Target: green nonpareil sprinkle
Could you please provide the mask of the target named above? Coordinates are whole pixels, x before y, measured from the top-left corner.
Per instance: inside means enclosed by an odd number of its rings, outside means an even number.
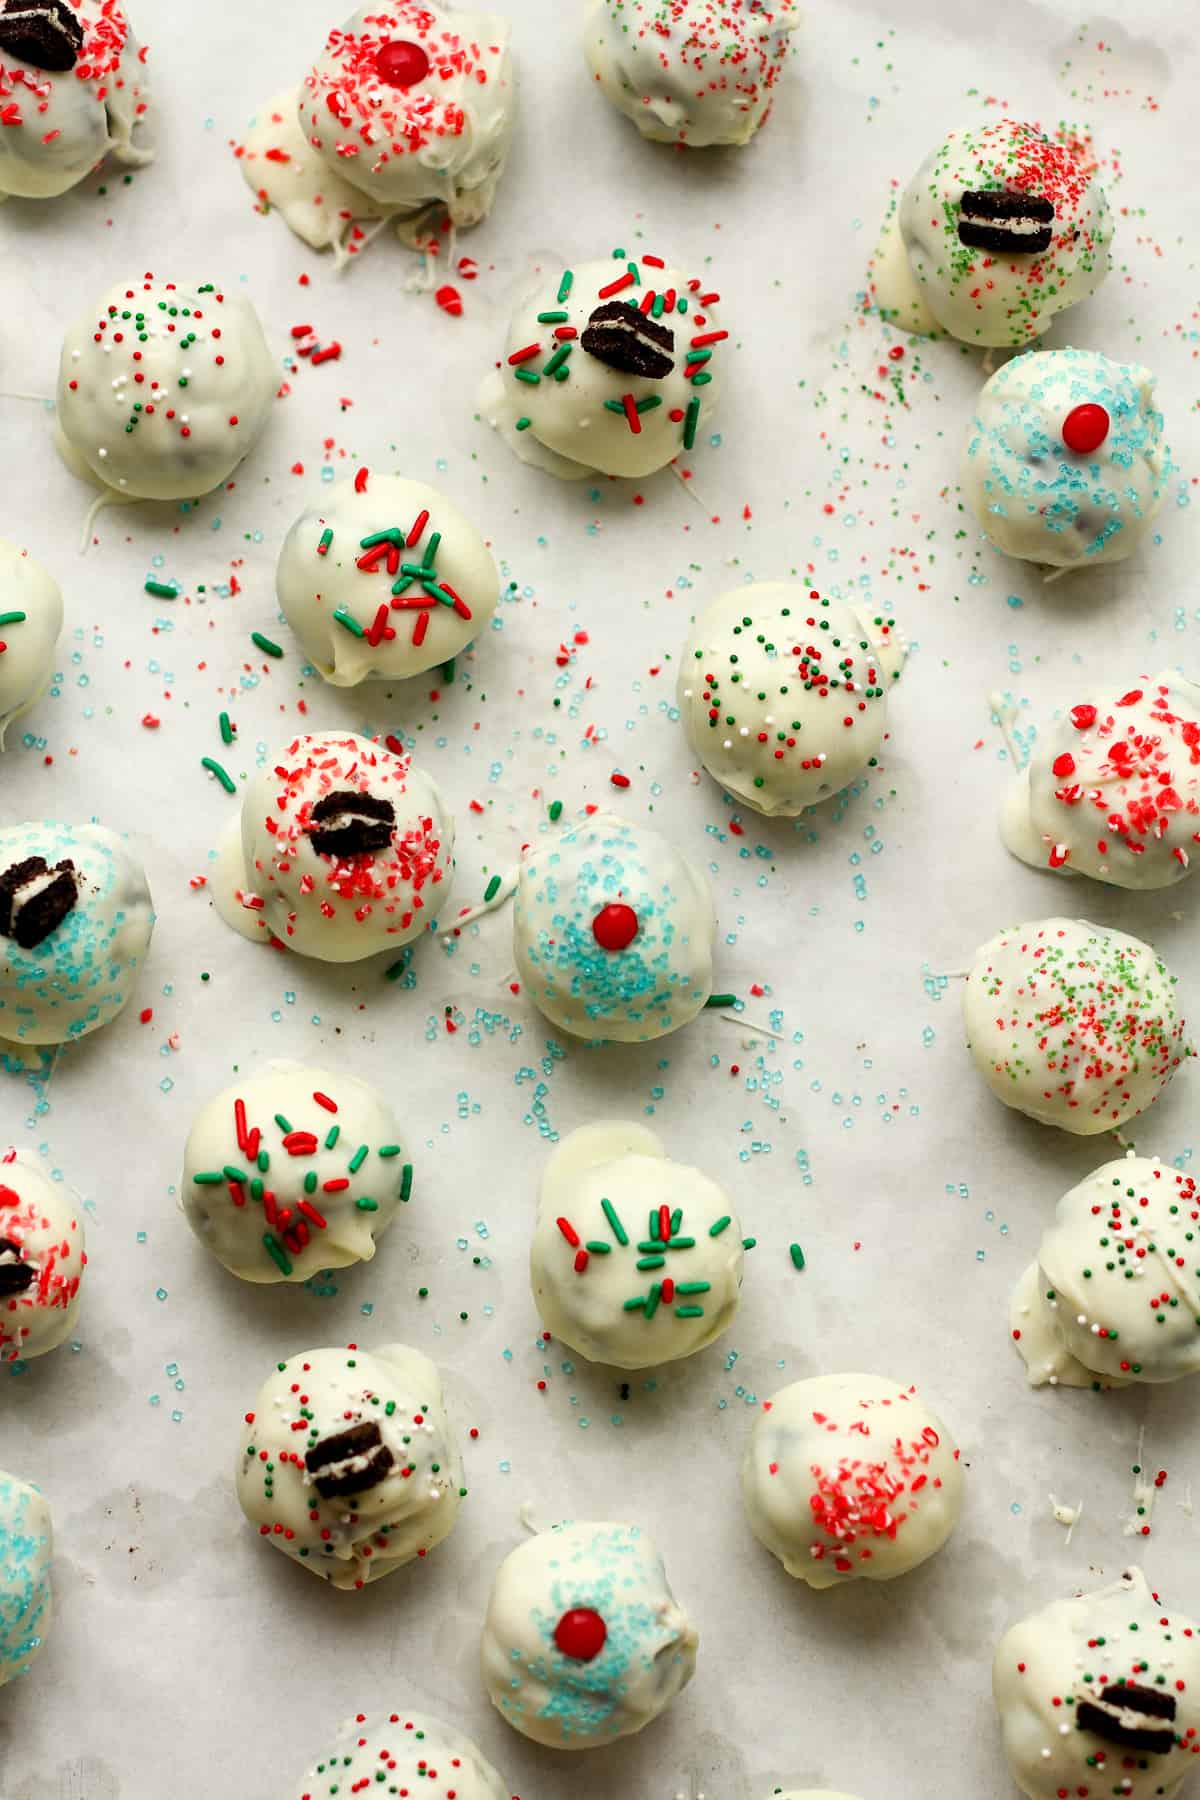
[[[456,659],[449,659],[442,667],[442,677],[443,681],[447,686],[454,683],[456,675]]]
[[[414,1177],[414,1169],[411,1163],[403,1165],[400,1189],[400,1198],[402,1202],[408,1202],[412,1193]]]
[[[366,634],[364,629],[345,608],[335,608],[332,616],[336,622],[356,637],[362,639]]]
[[[153,578],[147,578],[144,585],[144,591],[154,597],[165,599],[177,599],[180,591],[175,583],[163,582]]]
[[[568,269],[563,273],[557,293],[557,300],[560,305],[566,301],[573,285],[574,277],[573,271]]]
[[[385,970],[385,978],[390,981],[397,981],[408,969],[410,960],[407,956],[403,956]]]
[[[262,1241],[269,1254],[284,1276],[290,1276],[293,1271],[293,1266],[283,1249],[272,1234],[268,1232],[264,1234]]]
[[[710,1009],[728,1008],[737,1004],[737,995],[732,993],[712,994],[705,1003],[706,1007]]]
[[[251,640],[262,652],[275,658],[282,658],[284,654],[283,648],[258,631],[251,633]]]
[[[757,1239],[753,1237],[748,1237],[743,1239],[743,1249],[747,1251],[751,1250],[757,1246]]]
[[[236,790],[236,784],[221,764],[211,757],[203,757],[201,761],[201,766],[214,776],[228,794],[234,794]]]
[[[617,1242],[622,1248],[629,1245],[629,1238],[624,1226],[611,1202],[608,1198],[603,1198],[601,1203],[603,1212]]]
[[[790,1256],[794,1268],[799,1271],[804,1269],[806,1265],[806,1259],[802,1247],[797,1243],[792,1243],[790,1247]]]
[[[548,815],[551,822],[557,822],[562,815],[563,807],[563,802],[559,800],[555,800],[550,805],[548,809]]]
[[[365,1212],[378,1210],[378,1203],[373,1199],[365,1197],[360,1197],[355,1203],[357,1209]]]
[[[683,439],[684,447],[689,450],[693,449],[700,415],[700,400],[698,396],[694,396],[689,403],[685,419]]]
[[[500,875],[494,875],[488,883],[487,887],[484,894],[484,900],[485,904],[492,901],[502,885],[502,881]]]
[[[515,430],[522,432],[528,429],[532,422],[529,416],[522,416],[515,421]]]
[[[709,1234],[710,1238],[715,1238],[721,1235],[729,1227],[732,1222],[731,1216],[727,1215],[719,1219],[710,1227]]]
[[[0,614],[0,627],[4,627],[25,622],[28,616],[25,611],[15,610]]]

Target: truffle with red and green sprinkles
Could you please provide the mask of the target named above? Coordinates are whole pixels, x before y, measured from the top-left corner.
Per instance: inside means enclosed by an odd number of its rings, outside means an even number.
[[[444,1407],[440,1374],[427,1358],[404,1345],[390,1344],[370,1353],[354,1345],[308,1351],[278,1363],[244,1418],[236,1472],[237,1495],[244,1512],[264,1540],[339,1589],[357,1589],[426,1554],[450,1535],[465,1493],[460,1455]]]
[[[1168,1610],[1150,1588],[1141,1569],[1131,1569],[1106,1588],[1056,1601],[1012,1627],[1002,1639],[993,1658],[993,1694],[1005,1753],[1014,1782],[1028,1800],[1111,1800],[1175,1800],[1200,1755],[1200,1625]]]
[[[908,292],[880,296],[903,317],[912,317],[912,301],[921,302],[950,336],[979,345],[1026,347],[1047,331],[1055,315],[1094,294],[1109,271],[1112,222],[1105,196],[1082,146],[1054,142],[1033,125],[1005,119],[955,130],[928,155],[902,196],[897,224],[908,264],[894,263],[896,279],[907,277]]]
[[[122,499],[183,500],[202,496],[225,483],[262,436],[280,380],[252,303],[241,293],[227,293],[218,282],[173,282],[150,274],[118,283],[66,333],[61,355],[57,395],[57,445],[71,472]]]
[[[344,1723],[330,1749],[318,1758],[300,1784],[296,1800],[348,1800],[355,1795],[376,1795],[385,1800],[403,1796],[408,1800],[510,1800],[511,1790],[474,1744],[453,1727],[420,1713],[399,1712],[358,1713]]]
[[[1124,1157],[1106,1163],[1063,1196],[1045,1233],[1036,1260],[1024,1274],[1013,1297],[1010,1319],[1011,1338],[1026,1363],[1030,1384],[1105,1387],[1171,1381],[1200,1370],[1200,1197],[1192,1175],[1131,1151]]]
[[[1151,947],[1130,935],[1081,920],[1055,917],[1006,929],[978,950],[964,987],[966,1040],[979,1072],[999,1100],[1039,1121],[1082,1136],[1105,1132],[1143,1111],[1155,1101],[1190,1051],[1175,991],[1175,979]]]
[[[503,359],[482,384],[480,410],[522,460],[566,480],[601,474],[637,478],[647,476],[693,448],[714,419],[720,384],[720,365],[731,335],[716,315],[721,296],[709,279],[686,274],[659,255],[617,247],[609,260],[590,261],[575,268],[539,267],[516,306]]]
[[[376,1241],[411,1195],[413,1178],[396,1119],[383,1094],[351,1075],[282,1061],[234,1083],[203,1108],[195,1120],[185,1150],[181,1208],[197,1237],[231,1273],[253,1283],[304,1282],[323,1269],[343,1267],[375,1256]]]
[[[766,815],[792,816],[840,791],[877,760],[887,735],[888,693],[904,667],[905,645],[892,619],[792,582],[753,583],[722,595],[700,616],[684,649],[678,681],[678,704],[690,747],[707,771],[734,799]]]

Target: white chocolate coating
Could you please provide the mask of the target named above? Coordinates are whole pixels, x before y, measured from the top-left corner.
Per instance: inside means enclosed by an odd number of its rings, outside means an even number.
[[[789,35],[800,23],[796,0],[592,0],[584,25],[584,56],[601,93],[650,140],[698,147],[747,144],[769,116],[789,49]]]
[[[499,574],[481,536],[457,507],[434,488],[402,477],[363,471],[317,495],[288,532],[275,573],[279,603],[310,660],[330,684],[348,688],[368,678],[406,679],[457,657],[490,621],[499,599]],[[373,544],[370,539],[390,532],[390,541]],[[427,568],[428,575],[404,573]]]
[[[253,777],[244,797],[240,826],[227,843],[214,898],[224,921],[248,937],[275,937],[299,954],[333,962],[350,962],[402,946],[425,930],[449,892],[455,830],[435,784],[402,755],[354,734],[335,732],[296,737]],[[340,822],[365,821],[368,827],[382,820],[378,848],[362,850],[336,847],[320,852],[314,845],[331,842],[327,831]],[[372,812],[355,807],[362,796]]]
[[[780,1790],[776,1790],[769,1800],[855,1800],[855,1797],[827,1790],[809,1790],[784,1792]]]
[[[326,1348],[302,1353],[279,1365],[260,1389],[251,1417],[243,1423],[236,1478],[238,1501],[263,1538],[321,1578],[342,1589],[357,1589],[424,1555],[448,1537],[456,1521],[462,1490],[462,1463],[444,1408],[440,1374],[427,1357],[394,1343],[373,1351]]]
[[[1136,677],[1116,695],[1076,687],[1074,702],[1044,739],[1040,736],[1028,766],[1011,784],[1002,816],[1001,834],[1009,851],[1030,865],[1084,875],[1118,887],[1149,891],[1173,885],[1187,876],[1200,834],[1200,686],[1171,670]]]
[[[1014,1782],[1028,1800],[1055,1800],[1062,1794],[1121,1795],[1123,1800],[1175,1800],[1195,1762],[1191,1741],[1200,1729],[1200,1625],[1168,1612],[1152,1593],[1141,1570],[1133,1570],[1101,1590],[1057,1601],[1012,1627],[997,1646],[993,1666],[993,1693],[1006,1755]],[[1137,1743],[1141,1732],[1147,1731],[1153,1744]]]
[[[39,891],[46,887],[63,861],[72,863],[75,881],[74,904],[54,930],[35,944],[24,945],[0,923],[0,1040],[32,1045],[72,1042],[112,1022],[129,1002],[148,953],[155,917],[144,871],[124,839],[97,825],[32,821],[0,830],[0,889],[8,872],[39,857],[47,870],[21,886],[16,895],[13,926],[21,936],[27,936],[21,916],[27,904],[37,910]]]
[[[225,483],[265,430],[279,378],[253,305],[243,295],[192,283],[176,283],[147,276],[115,284],[66,334],[61,357],[57,397],[57,445],[72,472],[128,499],[177,500],[201,497]]]
[[[533,847],[520,868],[513,915],[514,957],[526,995],[554,1025],[580,1038],[641,1042],[663,1036],[690,1022],[704,1007],[712,991],[715,926],[712,898],[705,877],[652,827],[631,824],[611,814],[598,813]],[[606,949],[597,935],[610,908],[622,908],[636,934],[620,949]]]
[[[569,271],[550,269],[534,276],[514,310],[503,362],[482,383],[480,410],[522,460],[565,479],[581,479],[597,473],[633,478],[646,476],[664,467],[710,429],[720,390],[719,367],[727,334],[716,315],[719,296],[707,294],[707,285],[670,266],[657,267],[643,259],[596,260]],[[649,295],[663,296],[665,308],[649,323],[672,335],[669,349],[655,339],[655,349],[670,362],[669,372],[657,377],[615,367],[585,349],[582,340],[594,312],[617,301],[640,312]],[[636,417],[636,433],[625,410],[625,396]],[[704,360],[688,363],[689,351]],[[522,356],[536,345],[537,355]]]
[[[820,1376],[794,1383],[763,1405],[744,1458],[742,1470],[743,1499],[751,1531],[791,1575],[820,1590],[860,1578],[884,1582],[910,1572],[942,1548],[957,1524],[963,1501],[963,1478],[958,1449],[940,1419],[918,1397],[916,1391],[868,1374]]]
[[[1044,1234],[1033,1271],[1022,1279],[1012,1309],[1012,1337],[1026,1362],[1031,1385],[1120,1385],[1171,1381],[1200,1369],[1200,1255],[1196,1250],[1200,1205],[1194,1178],[1151,1158],[1130,1155],[1107,1162],[1063,1196]]]
[[[479,223],[491,209],[510,145],[517,106],[509,20],[493,14],[442,9],[424,0],[375,0],[330,34],[325,49],[298,93],[301,129],[331,171],[392,213],[414,214],[438,205],[460,229]],[[408,46],[426,66],[421,79],[402,87],[380,78],[380,57],[392,43]]]
[[[1057,916],[1004,930],[978,951],[963,990],[967,1043],[979,1072],[998,1099],[1042,1123],[1085,1136],[1109,1130],[1150,1106],[1187,1055],[1184,1020],[1178,1011],[1173,977],[1151,947],[1121,931]]]
[[[0,1362],[24,1361],[44,1354],[60,1346],[74,1331],[79,1309],[81,1279],[87,1263],[82,1207],[78,1194],[66,1184],[53,1181],[36,1158],[22,1149],[0,1148]]]
[[[1031,350],[1005,363],[984,385],[966,441],[961,478],[963,496],[993,547],[1011,556],[1064,569],[1121,561],[1135,553],[1164,501],[1172,461],[1163,436],[1163,417],[1154,404],[1155,378],[1144,366],[1118,364],[1096,351],[1067,348],[1053,351]],[[1072,430],[1065,422],[1079,406],[1101,407],[1109,419],[1106,435],[1095,448],[1076,450],[1066,441]]]
[[[328,1753],[313,1765],[299,1787],[295,1800],[340,1800],[372,1789],[384,1800],[403,1794],[419,1800],[510,1800],[510,1789],[473,1743],[454,1728],[420,1713],[397,1712],[389,1715],[360,1713],[344,1723]]]
[[[877,759],[887,734],[887,693],[903,668],[905,646],[891,621],[841,601],[819,597],[806,585],[779,582],[750,584],[722,595],[700,616],[682,653],[677,698],[689,744],[709,774],[738,801],[768,816],[793,816],[844,788]]]
[[[512,1727],[537,1743],[566,1751],[595,1748],[644,1729],[673,1701],[694,1675],[699,1637],[669,1588],[661,1556],[641,1528],[621,1523],[566,1522],[528,1540],[509,1555],[497,1571],[482,1636],[482,1674],[492,1702]],[[563,1652],[558,1635],[568,1615],[582,1610],[599,1616],[604,1626],[601,1647],[585,1658]]]
[[[539,1212],[531,1248],[531,1280],[535,1304],[545,1328],[566,1345],[592,1361],[627,1370],[650,1368],[689,1356],[709,1345],[731,1325],[739,1307],[744,1258],[741,1227],[720,1187],[702,1171],[668,1160],[659,1139],[641,1124],[610,1119],[571,1132],[556,1148],[543,1173]],[[663,1239],[658,1209],[668,1209],[668,1231]],[[658,1257],[660,1268],[639,1271],[643,1259]],[[679,1245],[661,1252],[651,1247],[651,1240]]]
[[[1032,126],[1009,120],[955,130],[929,154],[902,196],[898,220],[915,286],[943,329],[960,340],[981,345],[1027,346],[1048,329],[1056,314],[1093,294],[1109,271],[1112,222],[1102,188],[1071,150],[1051,142]],[[964,195],[990,191],[1013,194],[1052,206],[1051,242],[1044,251],[980,248],[960,241]]]
[[[9,728],[34,706],[49,684],[55,668],[58,640],[63,620],[63,601],[58,584],[27,551],[0,537],[0,616],[21,612],[26,616],[0,625],[0,642],[5,646],[0,655],[0,750]]]
[[[117,0],[68,0],[83,36],[73,69],[49,71],[0,50],[0,101],[6,112],[4,129],[0,131],[0,199],[8,195],[35,198],[55,198],[77,185],[109,154],[122,164],[137,165],[152,161],[153,152],[134,143],[134,133],[143,122],[150,100],[143,64],[144,56]]]
[[[254,1283],[304,1282],[322,1269],[342,1267],[374,1257],[377,1239],[388,1227],[411,1188],[412,1168],[405,1161],[396,1120],[386,1100],[375,1089],[348,1074],[281,1061],[235,1083],[200,1110],[187,1140],[180,1204],[196,1236],[231,1273]]]
[[[258,109],[237,152],[242,176],[260,201],[260,211],[276,210],[292,232],[317,251],[331,249],[338,268],[353,259],[371,238],[357,229],[390,218],[390,209],[377,205],[329,166],[303,133],[299,117],[300,92],[293,88],[277,94]]]
[[[52,1621],[51,1569],[53,1552],[51,1517],[48,1505],[39,1490],[0,1469],[0,1688],[27,1672],[42,1647]]]

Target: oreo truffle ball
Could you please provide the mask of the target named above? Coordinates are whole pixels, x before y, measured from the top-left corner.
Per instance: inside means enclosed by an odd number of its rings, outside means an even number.
[[[0,750],[4,747],[6,732],[36,704],[52,680],[63,619],[63,602],[58,583],[23,549],[0,537]]]
[[[81,1282],[87,1262],[82,1204],[77,1193],[63,1182],[55,1182],[31,1154],[10,1146],[0,1151],[0,1362],[26,1361],[49,1352],[67,1340],[75,1328],[79,1307]]]
[[[27,1673],[44,1644],[52,1619],[51,1571],[53,1551],[51,1518],[48,1504],[37,1488],[0,1469],[0,1688]]]
[[[418,1800],[510,1800],[510,1789],[474,1744],[457,1730],[423,1714],[400,1711],[388,1714],[359,1712],[345,1723],[328,1751],[311,1767],[300,1786],[296,1800],[344,1800],[374,1791],[384,1800],[401,1795]]]

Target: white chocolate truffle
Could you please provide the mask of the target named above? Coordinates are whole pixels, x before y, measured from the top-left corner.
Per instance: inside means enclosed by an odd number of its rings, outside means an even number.
[[[136,165],[152,161],[153,152],[134,143],[134,133],[143,122],[150,102],[141,51],[118,0],[30,0],[26,6],[9,2],[7,17],[0,17],[0,94],[5,112],[0,134],[0,197],[55,198],[77,185],[110,154],[119,164]]]
[[[778,1559],[789,1574],[820,1590],[855,1579],[889,1581],[919,1566],[943,1547],[957,1524],[963,1501],[963,1478],[958,1449],[943,1423],[918,1397],[917,1391],[868,1374],[818,1376],[792,1384],[762,1407],[741,1467],[746,1519],[758,1541]]]
[[[603,95],[650,140],[697,147],[747,144],[768,118],[789,50],[789,34],[800,24],[796,0],[593,0],[584,24],[584,46],[587,63]]]
[[[637,1123],[612,1119],[583,1127],[562,1140],[545,1168],[531,1255],[531,1281],[535,1304],[547,1331],[588,1360],[627,1370],[644,1369],[684,1358],[708,1346],[732,1324],[740,1302],[744,1255],[741,1227],[722,1189],[702,1171],[668,1160],[656,1135]]]
[[[1039,738],[1029,764],[1010,786],[1000,828],[1007,849],[1033,866],[1080,874],[1118,887],[1147,890],[1171,886],[1188,875],[1200,831],[1200,686],[1166,669],[1153,678],[1139,675],[1122,693],[1077,700],[1044,740]]]
[[[281,1061],[231,1086],[200,1110],[187,1141],[181,1197],[182,1211],[199,1239],[231,1273],[255,1283],[304,1282],[320,1271],[373,1259],[377,1241],[411,1192],[412,1168],[404,1159],[398,1123],[383,1096],[360,1079],[318,1068]]]
[[[677,698],[689,744],[709,774],[735,799],[767,816],[792,816],[843,789],[876,760],[887,735],[887,694],[903,667],[905,647],[892,622],[843,601],[823,598],[806,586],[784,582],[751,584],[722,595],[700,616],[683,651]]]
[[[586,1039],[643,1042],[663,1036],[689,1023],[705,1006],[712,992],[715,919],[706,878],[652,827],[630,824],[612,814],[598,813],[533,847],[520,868],[513,917],[515,961],[526,995],[556,1027]]]
[[[97,825],[33,821],[0,830],[0,1039],[32,1046],[72,1042],[114,1021],[130,1000],[148,953],[155,917],[144,871],[124,839]]]
[[[1099,1591],[1056,1601],[1010,1629],[997,1647],[993,1665],[993,1691],[1006,1755],[1014,1782],[1028,1800],[1056,1800],[1064,1794],[1119,1795],[1125,1800],[1175,1800],[1195,1763],[1194,1743],[1200,1728],[1200,1626],[1179,1615],[1168,1615],[1138,1569]]]
[[[35,705],[50,683],[55,668],[58,640],[63,620],[63,602],[59,586],[38,562],[16,545],[0,537],[0,671],[0,750],[8,729]]]
[[[57,398],[57,445],[72,472],[126,499],[181,500],[201,497],[224,483],[263,435],[279,380],[256,313],[249,299],[209,285],[178,284],[148,276],[117,284],[66,335],[61,356]]]
[[[53,1181],[32,1154],[10,1147],[0,1150],[0,1362],[24,1361],[56,1349],[73,1333],[78,1315],[81,1281],[87,1262],[81,1201],[77,1193],[64,1183]]]
[[[1124,933],[1082,920],[1053,917],[1004,930],[978,950],[964,989],[964,1018],[968,1045],[978,1070],[998,1099],[1044,1124],[1085,1136],[1110,1130],[1154,1103],[1187,1054],[1184,1023],[1174,995],[1175,980],[1150,946]]]
[[[1163,435],[1163,417],[1154,404],[1155,378],[1142,366],[1118,364],[1096,351],[1069,348],[1055,351],[1031,350],[1006,362],[984,385],[967,439],[962,468],[962,495],[995,549],[1017,558],[1064,569],[1121,561],[1135,553],[1163,503],[1172,462]]]
[[[391,1344],[369,1353],[359,1348],[313,1350],[281,1362],[263,1386],[243,1426],[236,1478],[238,1501],[263,1538],[321,1578],[342,1589],[357,1589],[424,1555],[451,1534],[463,1493],[461,1458],[444,1409],[440,1373],[426,1357],[403,1345]]]
[[[426,1715],[401,1711],[387,1715],[360,1712],[345,1722],[330,1750],[313,1765],[299,1787],[297,1800],[349,1800],[350,1796],[370,1790],[385,1800],[402,1795],[421,1800],[510,1800],[510,1789],[476,1746],[456,1729]]]
[[[516,94],[509,20],[493,14],[442,9],[424,0],[393,0],[360,8],[341,28],[331,31],[325,49],[299,92],[300,128],[330,170],[391,212],[410,215],[440,206],[458,228],[476,225],[489,214],[508,153],[515,118]]]
[[[351,687],[368,678],[405,679],[456,658],[491,620],[499,598],[499,572],[480,535],[466,517],[436,489],[393,475],[362,471],[319,495],[292,526],[281,551],[276,576],[279,603],[306,654],[324,678],[335,686]]]
[[[53,1551],[51,1517],[47,1502],[38,1489],[0,1470],[0,1688],[28,1671],[44,1642],[52,1620],[51,1568]]]
[[[275,937],[297,953],[330,962],[351,962],[402,946],[424,931],[449,892],[455,829],[434,782],[413,766],[410,758],[354,734],[333,732],[296,737],[254,777],[245,794],[240,821],[223,843],[216,901],[224,921],[251,938]]]
[[[514,311],[503,365],[486,378],[480,396],[480,409],[522,460],[567,480],[599,474],[641,478],[659,470],[692,445],[713,420],[720,386],[718,366],[728,334],[714,315],[720,296],[661,260],[643,255],[638,263],[623,258],[588,262],[577,269],[537,273]]]
[[[299,115],[300,94],[293,88],[279,93],[259,108],[236,152],[242,176],[257,197],[261,213],[276,211],[294,234],[317,251],[332,250],[336,267],[342,268],[372,242],[375,233],[362,229],[391,216],[389,208],[378,206],[331,168],[302,131]]]
[[[1011,1311],[1011,1336],[1027,1365],[1030,1385],[1110,1386],[1171,1381],[1200,1370],[1200,1208],[1195,1179],[1158,1161],[1132,1154],[1106,1163],[1062,1197],[1044,1234],[1036,1262],[1019,1283]]]
[[[953,131],[928,156],[901,197],[899,224],[914,289],[949,335],[972,344],[1025,347],[1047,330],[1056,314],[1093,294],[1109,271],[1112,224],[1104,192],[1074,150],[1051,141],[1033,126],[1009,119]]]
[[[501,1564],[492,1590],[482,1637],[482,1674],[492,1703],[518,1732],[538,1743],[562,1750],[588,1750],[641,1731],[675,1699],[694,1675],[699,1636],[673,1596],[658,1549],[640,1528],[622,1523],[565,1522],[524,1542]]]

